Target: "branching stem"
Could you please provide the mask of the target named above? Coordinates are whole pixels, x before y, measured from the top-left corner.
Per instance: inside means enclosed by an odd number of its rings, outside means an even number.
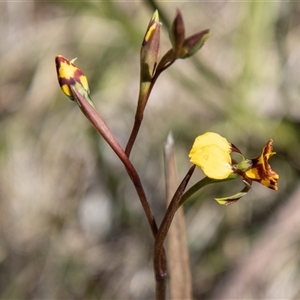
[[[158,227],[153,214],[146,197],[139,175],[126,154],[99,114],[86,100],[75,88],[71,87],[73,93],[78,103],[80,108],[84,114],[104,139],[110,146],[123,163],[130,178],[133,183],[142,205],[146,215],[152,231],[153,236],[155,237],[158,231]]]
[[[163,245],[169,229],[172,221],[177,210],[180,206],[179,205],[181,197],[193,173],[196,166],[194,164],[189,170],[177,189],[172,199],[157,233],[155,241],[154,252],[154,267],[156,279],[162,288],[163,287],[163,283],[166,284],[166,269],[164,265],[162,265],[164,253]],[[161,293],[161,291],[157,286],[156,300],[164,299]]]

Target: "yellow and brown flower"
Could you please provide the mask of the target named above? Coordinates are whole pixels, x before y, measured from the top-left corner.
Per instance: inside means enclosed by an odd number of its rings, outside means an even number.
[[[250,179],[258,182],[271,189],[278,190],[278,183],[279,175],[274,171],[272,169],[268,162],[269,158],[277,152],[273,152],[273,141],[272,139],[267,142],[267,143],[263,149],[261,155],[251,160],[252,161],[252,165],[250,169],[245,172],[245,176]]]
[[[77,67],[73,64],[76,59],[74,59],[70,61],[64,57],[60,55],[58,55],[55,59],[57,75],[59,83],[60,86],[65,95],[69,97],[71,100],[75,100],[72,92],[70,88],[71,86],[75,86],[78,84],[82,87],[85,92],[89,95],[89,88],[87,79],[83,72]]]
[[[271,189],[278,190],[278,183],[279,175],[274,171],[272,169],[268,162],[270,157],[276,153],[273,150],[273,141],[269,140],[263,149],[261,155],[253,159],[246,159],[242,154],[239,149],[218,134],[212,132],[208,132],[197,137],[189,154],[190,161],[201,168],[205,175],[209,178],[216,180],[225,180],[231,178],[242,178],[246,184],[246,188],[239,193],[229,197],[215,199],[222,204],[230,204],[236,201],[248,192],[252,185],[252,181],[256,181]],[[233,161],[230,155],[231,152],[235,152],[239,154],[242,159],[239,163],[233,162]]]

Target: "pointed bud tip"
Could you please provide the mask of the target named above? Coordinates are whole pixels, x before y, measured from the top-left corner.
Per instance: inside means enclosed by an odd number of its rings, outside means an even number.
[[[156,31],[160,31],[161,24],[159,21],[159,17],[157,9],[152,16],[152,17],[149,23],[142,43],[142,47],[146,45],[144,44],[147,44],[151,38],[155,33]]]
[[[177,9],[176,15],[172,24],[169,30],[169,35],[172,46],[174,50],[175,57],[178,58],[180,55],[185,38],[185,27],[183,19],[181,13],[179,9]]]
[[[204,44],[207,39],[211,36],[210,31],[209,29],[206,29],[193,35],[185,39],[183,47],[184,51],[181,56],[181,58],[187,58],[193,56]]]
[[[152,20],[155,20],[155,22],[159,22],[159,15],[158,10],[155,10],[155,11],[152,16]]]
[[[150,21],[143,40],[141,50],[140,56],[141,70],[141,82],[150,82],[155,70],[157,63],[160,51],[160,32],[161,24],[158,19],[158,11],[156,10],[153,15]]]
[[[76,58],[69,61],[68,59],[61,55],[57,55],[55,58],[55,62],[56,66],[57,76],[59,84],[64,94],[72,100],[74,100],[74,96],[71,89],[72,86],[78,86],[78,84],[82,86],[82,88],[87,96],[89,95],[89,89],[87,79],[83,72],[77,67],[73,64],[76,59]]]

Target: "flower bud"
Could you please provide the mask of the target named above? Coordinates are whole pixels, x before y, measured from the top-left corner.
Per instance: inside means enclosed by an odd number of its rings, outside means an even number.
[[[85,98],[89,97],[90,92],[89,90],[87,78],[81,70],[73,64],[76,58],[69,61],[64,56],[58,55],[55,59],[57,75],[59,84],[64,94],[72,100],[75,100],[74,96],[69,86],[81,86],[82,88],[81,90],[84,94]]]
[[[173,48],[175,55],[175,57],[178,57],[184,42],[185,36],[185,28],[183,19],[180,11],[178,10],[175,18],[171,26],[169,31],[169,35]]]
[[[187,58],[190,57],[196,53],[204,44],[204,43],[209,37],[210,36],[209,29],[207,29],[190,36],[191,37],[185,39],[182,49],[181,56],[179,57],[183,58]]]
[[[155,11],[150,21],[142,44],[141,51],[141,59],[140,57],[141,65],[141,82],[150,82],[156,67],[160,50],[160,32],[161,24],[159,21],[159,16],[157,11]]]

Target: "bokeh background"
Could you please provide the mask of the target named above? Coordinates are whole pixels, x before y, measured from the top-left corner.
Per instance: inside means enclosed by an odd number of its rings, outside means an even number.
[[[224,207],[217,204],[213,198],[232,195],[244,186],[238,181],[208,187],[184,204],[194,299],[300,299],[300,263],[300,188],[299,184],[300,122],[300,6],[299,2],[217,1],[198,2],[148,1],[133,2],[85,1],[79,2],[1,1],[0,7],[0,298],[5,299],[150,299],[154,297],[154,282],[152,266],[153,240],[145,217],[132,185],[122,165],[80,112],[77,106],[63,95],[57,83],[54,59],[59,53],[70,59],[78,56],[77,64],[88,77],[92,96],[97,108],[124,147],[133,122],[139,83],[139,54],[141,42],[153,11],[158,8],[162,23],[162,54],[169,50],[168,27],[179,7],[184,18],[187,35],[208,28],[212,34],[202,49],[191,59],[178,61],[159,78],[148,104],[143,125],[132,153],[132,160],[140,174],[155,215],[159,223],[165,210],[165,191],[163,145],[170,130],[174,135],[179,180],[184,176],[190,165],[187,155],[196,136],[208,131],[218,132],[232,142],[249,158],[259,155],[266,142],[272,137],[277,154],[270,159],[272,167],[280,176],[279,191],[273,191],[255,183],[247,196],[232,206]],[[203,177],[200,169],[192,177],[191,184]]]

